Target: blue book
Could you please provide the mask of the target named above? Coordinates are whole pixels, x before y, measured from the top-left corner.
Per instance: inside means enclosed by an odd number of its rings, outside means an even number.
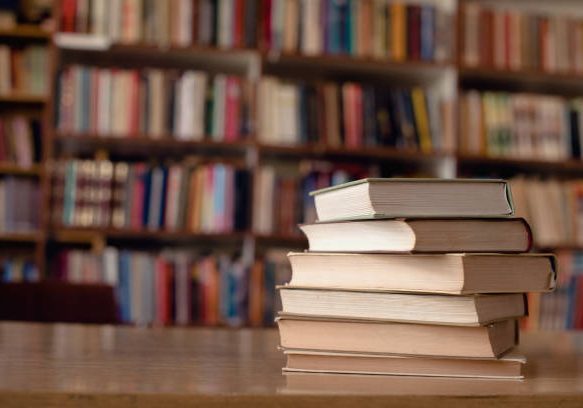
[[[150,210],[151,204],[152,206],[151,199],[152,201],[151,192],[152,188],[151,181],[152,169],[147,169],[142,175],[144,186],[144,195],[142,200],[143,204],[142,222],[142,226],[147,227],[148,225],[148,221]]]
[[[77,184],[77,161],[70,161],[66,163],[64,190],[62,221],[64,225],[73,225],[74,219],[75,204],[77,191],[76,192]]]
[[[349,0],[336,0],[338,5],[339,13],[338,31],[339,35],[339,53],[351,53],[355,51],[352,42],[356,40],[356,38],[353,39],[353,28],[355,28],[356,16],[351,17],[351,4]]]
[[[1,281],[7,283],[11,282],[12,280],[12,262],[9,260],[4,260],[3,264],[2,273],[2,277]]]
[[[127,323],[131,322],[131,305],[130,292],[131,284],[130,280],[131,278],[130,273],[131,253],[127,251],[121,251],[119,258],[119,277],[118,281],[117,294],[120,316],[121,321]]]
[[[213,204],[214,205],[213,212],[213,224],[211,230],[223,232],[225,228],[226,222],[226,186],[227,170],[224,164],[216,164],[213,168],[214,191]]]
[[[90,127],[90,104],[89,102],[91,98],[91,68],[81,68],[81,100],[77,101],[80,105],[80,112],[81,116],[80,118],[81,132],[85,132],[89,131]]]
[[[340,45],[341,41],[340,10],[340,5],[344,0],[329,0],[328,9],[327,34],[328,41],[328,52],[332,54],[340,53],[341,49]]]
[[[421,20],[420,27],[421,25],[421,45],[420,49],[421,59],[430,61],[434,59],[434,52],[435,44],[434,46],[435,34],[435,8],[429,5],[421,6],[420,16]]]
[[[166,199],[167,195],[168,183],[168,167],[165,166],[161,167],[162,173],[162,179],[161,198],[159,215],[158,220],[158,227],[164,227],[164,222],[166,210],[168,204]]]

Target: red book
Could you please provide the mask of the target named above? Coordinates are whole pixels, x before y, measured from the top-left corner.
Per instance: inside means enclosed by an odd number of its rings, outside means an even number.
[[[353,121],[353,103],[352,92],[353,84],[346,83],[342,87],[342,100],[343,112],[342,110],[344,125],[344,145],[348,146],[352,145],[354,128]]]
[[[170,303],[171,283],[172,283],[169,266],[166,261],[157,257],[155,266],[156,274],[156,291],[157,295],[156,302],[156,316],[158,324],[166,325],[171,323]]]
[[[74,32],[75,30],[76,5],[76,0],[62,0],[61,7],[61,31],[66,32]]]
[[[7,160],[6,149],[6,140],[8,136],[8,135],[5,128],[9,125],[9,121],[5,120],[7,119],[0,118],[0,161],[4,162],[5,161]]]
[[[354,119],[353,121],[354,125],[354,143],[353,147],[361,147],[363,144],[363,91],[361,86],[354,84],[354,107],[353,111]]]
[[[504,12],[504,52],[505,50],[504,57],[504,66],[506,69],[510,69],[511,51],[511,41],[515,41],[515,38],[511,38],[512,28],[511,29],[512,22],[512,18],[510,12]]]
[[[575,305],[575,319],[572,329],[583,329],[583,279],[577,276],[576,283],[576,293],[575,300],[576,298]]]
[[[233,47],[243,47],[244,29],[245,5],[244,0],[234,0],[233,23],[234,24],[233,31]]]
[[[407,49],[408,59],[415,60],[420,60],[421,36],[421,6],[417,5],[407,5],[406,9],[407,21]]]
[[[241,92],[240,79],[235,77],[228,77],[226,81],[225,115],[225,136],[224,140],[228,142],[236,141],[239,137],[240,129],[240,108]]]
[[[262,11],[261,18],[261,24],[262,28],[261,39],[262,40],[261,47],[263,50],[267,50],[271,49],[271,18],[272,0],[262,0],[262,4],[261,11]]]
[[[193,4],[192,5],[192,32],[191,34],[192,44],[197,44],[198,42],[198,38],[199,24],[198,26],[199,18],[199,9],[200,7],[199,0],[192,0]]]
[[[484,8],[480,10],[479,22],[480,28],[479,38],[480,50],[480,66],[493,66],[493,45],[494,41],[493,26],[493,14],[492,9]]]

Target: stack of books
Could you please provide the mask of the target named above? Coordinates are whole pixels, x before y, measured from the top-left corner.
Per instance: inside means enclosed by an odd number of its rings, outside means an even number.
[[[278,319],[282,347],[288,359],[284,370],[290,372],[309,372],[507,378],[521,378],[525,358],[512,351],[518,341],[518,319],[528,313],[524,293],[550,291],[556,286],[555,256],[542,254],[521,254],[530,250],[532,238],[528,224],[522,219],[513,217],[513,207],[508,184],[503,180],[365,179],[313,192],[319,222],[301,227],[309,241],[309,253],[289,253],[292,269],[291,283],[280,288],[283,310]]]

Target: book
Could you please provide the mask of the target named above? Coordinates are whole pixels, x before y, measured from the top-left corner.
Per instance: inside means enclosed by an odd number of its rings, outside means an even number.
[[[441,216],[466,217],[506,216],[514,214],[510,192],[505,181],[490,179],[459,179],[453,180],[433,179],[368,178],[336,186],[325,188],[311,193],[314,197],[318,220],[326,221],[345,219],[385,217]]]
[[[518,330],[516,320],[508,320],[485,326],[471,327],[368,321],[336,320],[286,316],[277,318],[280,336],[280,345],[287,349],[315,350],[332,352],[373,353],[474,358],[490,358],[499,357],[517,344]]]
[[[288,254],[292,267],[292,277],[290,284],[297,287],[361,290],[395,291],[460,294],[536,292],[550,291],[556,286],[556,261],[553,255],[539,254],[523,254],[519,255],[501,254],[366,254],[344,253],[292,253]]]
[[[521,294],[504,294],[461,296],[368,292],[360,291],[348,291],[329,289],[304,289],[286,285],[279,288],[283,308],[280,315],[285,316],[293,315],[329,318],[376,320],[451,325],[467,325],[471,326],[484,325],[497,321],[523,317],[527,312],[525,297]]]
[[[518,353],[512,352],[497,359],[491,358],[457,358],[405,356],[382,354],[340,353],[290,349],[283,349],[286,360],[286,366],[282,369],[285,372],[382,375],[445,377],[464,377],[498,379],[523,379],[526,358]]]
[[[421,252],[528,252],[532,245],[532,235],[527,222],[521,218],[454,219],[405,218],[407,219],[383,219],[335,222],[324,222],[300,225],[302,231],[308,239],[310,252]]]

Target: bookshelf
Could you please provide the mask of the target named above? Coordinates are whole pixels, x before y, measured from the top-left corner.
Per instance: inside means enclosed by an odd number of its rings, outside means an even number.
[[[405,22],[421,30],[424,25],[416,21],[420,9],[446,15],[451,38],[438,40],[447,45],[447,50],[416,49],[415,42],[401,37],[402,44],[376,40],[376,30],[369,31],[366,18],[350,28],[351,39],[329,37],[330,22],[323,24],[324,34],[304,33],[295,40],[293,15],[289,20],[274,20],[269,36],[263,23],[267,17],[259,6],[254,13],[238,15],[233,32],[225,37],[220,27],[230,27],[227,20],[219,19],[209,28],[188,29],[188,19],[156,29],[142,24],[141,31],[108,28],[103,21],[91,22],[90,13],[103,13],[98,7],[87,15],[76,16],[56,1],[53,12],[56,29],[54,35],[39,27],[20,26],[13,30],[0,31],[0,43],[47,43],[50,93],[42,96],[19,94],[0,95],[0,108],[39,113],[43,121],[43,144],[41,161],[27,168],[0,163],[0,175],[38,179],[41,190],[41,221],[37,238],[7,234],[5,241],[23,245],[34,256],[42,276],[51,278],[54,273],[53,265],[58,252],[81,248],[94,255],[109,247],[134,250],[142,247],[154,253],[184,249],[230,255],[234,259],[244,259],[249,272],[271,263],[281,269],[281,249],[305,247],[305,240],[290,225],[314,216],[302,198],[302,189],[317,187],[329,182],[367,175],[427,176],[431,177],[482,176],[512,177],[520,175],[569,181],[583,178],[583,162],[577,158],[545,159],[470,152],[459,149],[463,114],[459,112],[460,99],[467,91],[554,95],[572,101],[583,94],[583,70],[579,70],[468,63],[465,53],[467,43],[465,15],[468,4],[480,3],[484,8],[499,6],[491,0],[412,1],[401,2],[397,13],[405,12]],[[250,179],[248,211],[249,225],[241,230],[217,232],[99,226],[64,225],[51,219],[55,209],[55,173],[58,163],[76,159],[136,163],[166,169],[178,164],[224,163],[248,171]],[[86,66],[88,76],[107,70],[138,73],[139,78],[154,69],[169,75],[169,90],[188,72],[205,73],[206,92],[215,92],[217,76],[225,74],[251,86],[253,93],[245,108],[249,110],[244,132],[230,130],[230,141],[222,131],[211,131],[215,120],[203,116],[204,131],[180,136],[173,119],[155,132],[145,131],[142,125],[120,131],[98,131],[97,125],[60,126],[61,75],[65,68]],[[267,78],[277,83],[276,99],[282,97],[287,110],[273,113],[278,120],[297,115],[308,124],[313,113],[296,108],[313,96],[322,107],[326,90],[337,93],[341,111],[335,120],[342,138],[340,144],[327,136],[334,119],[307,129],[314,139],[300,130],[286,133],[286,125],[280,130],[294,141],[268,140],[263,135],[261,109],[282,104],[262,98],[256,87]],[[374,127],[372,142],[365,137],[347,145],[347,129],[357,126],[355,133],[366,135],[367,120],[364,116],[347,122],[342,112],[350,112],[377,88],[396,95],[390,102],[391,106],[409,98],[412,111],[404,116],[415,129],[413,145],[398,140],[377,140]],[[437,95],[438,113],[427,120],[439,117],[438,136],[422,149],[412,90],[419,89],[427,102],[428,95]],[[285,191],[288,203],[271,204],[265,209],[272,218],[258,222],[256,186],[272,171],[268,192]],[[561,241],[538,249],[580,249],[580,244]],[[423,47],[439,39],[411,31]],[[515,0],[503,10],[521,10],[529,7]],[[564,0],[558,10],[579,9],[572,0]],[[540,2],[534,2],[537,12],[553,13]],[[327,107],[315,114],[319,118],[334,112]],[[155,4],[157,12],[165,13],[170,6]],[[399,123],[397,131],[404,135],[407,123]],[[442,24],[428,14],[423,16],[432,24]],[[345,49],[340,52],[330,45],[338,41]],[[384,23],[373,20],[370,27],[381,27]],[[367,6],[377,2],[363,1],[366,16]],[[247,2],[258,7],[260,0]],[[219,0],[218,8],[228,4]]]

